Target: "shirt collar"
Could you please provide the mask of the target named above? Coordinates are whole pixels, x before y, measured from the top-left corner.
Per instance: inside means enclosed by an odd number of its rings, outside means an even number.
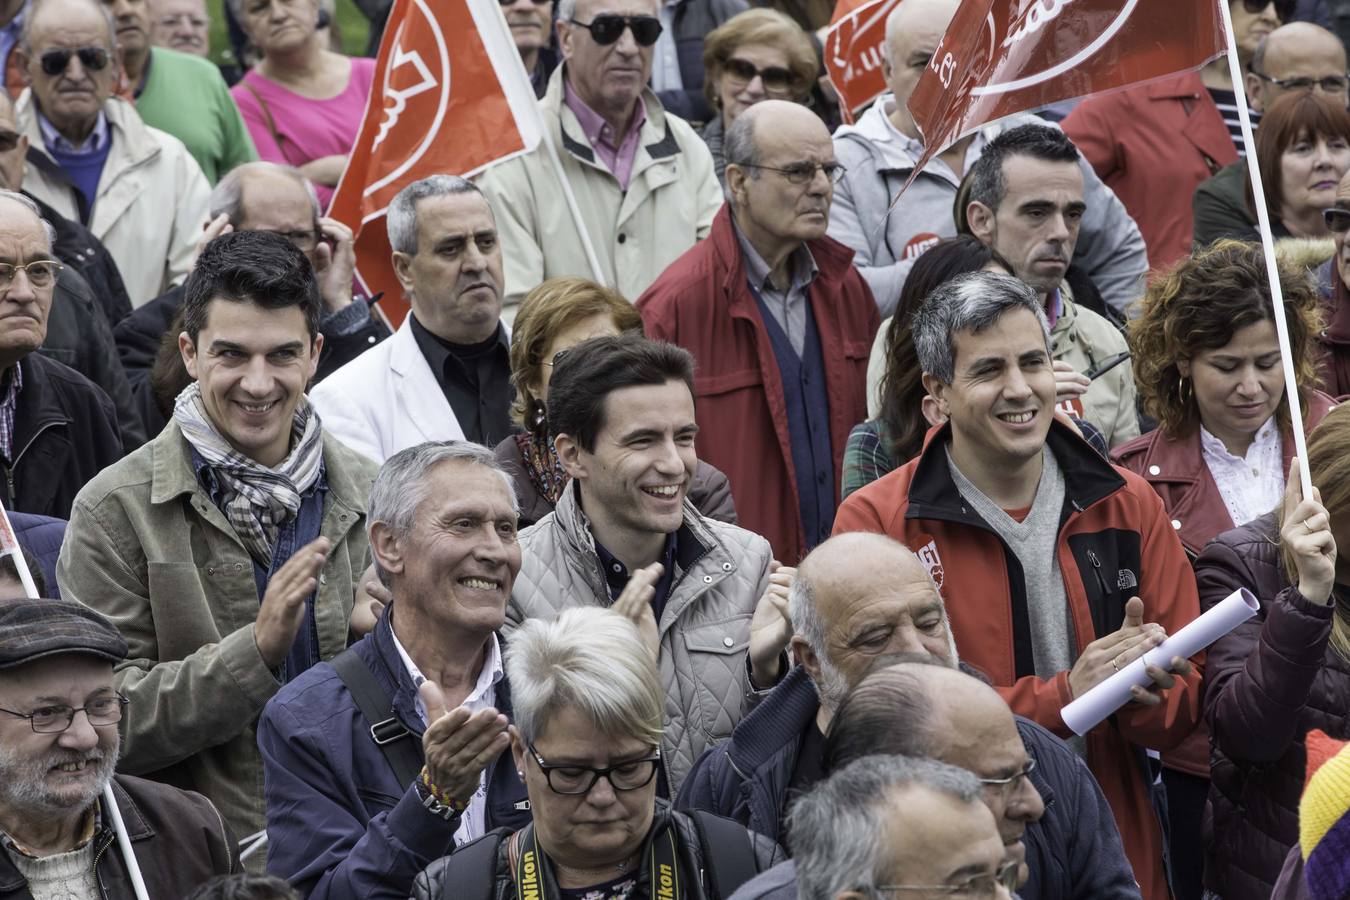
[[[1243,461],[1243,457],[1236,456],[1229,451],[1223,441],[1208,431],[1202,424],[1200,430],[1202,452],[1220,459]],[[1266,448],[1280,440],[1275,416],[1271,416],[1257,431],[1246,455],[1249,459],[1254,451]]]
[[[14,364],[8,371],[0,384],[3,384],[3,393],[0,397],[0,407],[11,409],[16,407],[18,396],[22,389],[22,374],[20,364]]]
[[[605,574],[612,596],[617,598],[631,577],[631,573],[624,564],[604,547],[592,532],[592,539]],[[677,550],[678,531],[667,534],[660,561],[664,569],[662,582],[667,583],[674,570],[674,561]],[[658,596],[658,601],[665,598]]]
[[[770,269],[768,265],[736,223],[733,216],[733,227],[744,258],[747,275],[756,290],[762,290],[767,283],[769,288],[776,291],[770,280]],[[789,258],[789,270],[791,274],[791,287],[803,287],[810,284],[818,273],[818,268],[808,246],[803,242],[794,249]]]
[[[571,87],[565,71],[563,80],[564,102],[574,113],[588,141],[594,146],[602,143],[609,148],[617,150],[621,141],[616,140],[614,130],[604,118],[590,107]],[[634,110],[630,117],[630,125],[625,137],[636,135],[647,121],[647,115],[643,98],[639,95]]]
[[[37,118],[44,144],[50,150],[76,154],[91,154],[101,152],[107,145],[110,139],[110,130],[106,116],[102,109],[98,113],[94,127],[89,137],[83,145],[77,147],[59,133],[55,126],[38,109]]]
[[[498,638],[494,632],[489,638],[486,656],[474,688],[461,704],[467,706],[482,700],[505,676]],[[416,689],[427,680],[399,640],[395,631],[391,627],[390,632],[396,650]],[[416,702],[416,710],[425,723],[427,719],[426,709],[418,691]]]

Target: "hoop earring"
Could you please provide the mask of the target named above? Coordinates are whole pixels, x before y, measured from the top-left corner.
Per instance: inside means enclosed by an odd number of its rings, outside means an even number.
[[[1177,390],[1178,400],[1182,406],[1187,406],[1194,396],[1193,387],[1189,385],[1189,379],[1185,377],[1180,377],[1178,383]]]

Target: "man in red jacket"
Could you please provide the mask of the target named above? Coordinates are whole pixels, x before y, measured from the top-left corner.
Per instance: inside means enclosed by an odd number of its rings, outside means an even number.
[[[765,100],[740,116],[725,137],[727,202],[716,216],[710,236],[675,261],[637,301],[648,336],[685,347],[697,360],[695,391],[699,414],[698,455],[728,475],[742,525],[768,538],[778,559],[791,566],[830,534],[838,499],[843,449],[851,427],[866,418],[865,383],[867,356],[880,321],[871,292],[851,264],[852,251],[826,236],[834,183],[843,175],[828,130],[814,114],[798,104]]]
[[[925,386],[948,423],[930,433],[921,457],[849,496],[838,512],[834,531],[879,531],[903,542],[924,560],[946,601],[953,635],[965,661],[985,672],[1013,710],[1074,743],[1103,787],[1145,900],[1165,900],[1170,895],[1162,861],[1162,834],[1150,802],[1151,777],[1143,748],[1168,749],[1182,742],[1200,716],[1200,676],[1185,659],[1173,658],[1166,668],[1148,666],[1152,686],[1132,689],[1133,700],[1082,739],[1073,738],[1061,715],[1062,707],[1160,643],[1164,637],[1199,615],[1196,585],[1185,555],[1156,494],[1140,477],[1108,464],[1067,426],[1053,420],[1055,386],[1045,314],[1031,289],[1011,276],[979,272],[951,280],[930,295],[912,325]]]

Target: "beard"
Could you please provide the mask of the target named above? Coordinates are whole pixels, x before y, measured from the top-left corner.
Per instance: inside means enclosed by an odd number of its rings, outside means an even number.
[[[89,751],[74,751],[55,747],[37,757],[25,758],[0,743],[0,806],[38,818],[47,818],[64,815],[86,808],[93,803],[113,777],[118,755],[118,739],[115,731],[111,741],[102,741]],[[46,782],[51,768],[65,764],[82,762],[93,767],[93,782],[78,788],[55,789]]]

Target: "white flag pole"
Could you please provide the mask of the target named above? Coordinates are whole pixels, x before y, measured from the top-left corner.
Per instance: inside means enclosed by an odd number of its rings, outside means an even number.
[[[1227,43],[1227,55],[1245,151],[1245,159],[1251,182],[1273,305],[1273,315],[1280,349],[1296,456],[1300,461],[1299,471],[1303,498],[1310,499],[1313,495],[1307,456],[1306,439],[1282,290],[1279,280],[1276,256],[1261,174],[1257,158],[1241,68],[1238,60],[1230,10],[1226,0],[1216,0],[1224,25]]]
[[[111,782],[103,788],[102,797],[105,811],[111,822],[132,883],[133,892],[138,900],[149,900],[149,895],[127,833],[126,827],[112,791]],[[4,507],[0,503],[0,555],[11,556],[25,592],[30,599],[39,599],[35,583]]]

